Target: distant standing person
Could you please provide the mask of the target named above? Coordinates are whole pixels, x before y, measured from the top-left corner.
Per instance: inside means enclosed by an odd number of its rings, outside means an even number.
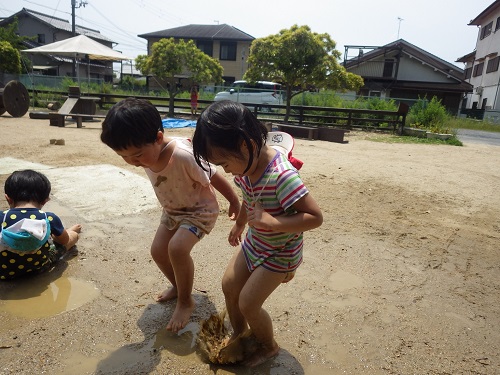
[[[193,85],[191,88],[190,96],[191,106],[191,113],[192,115],[196,115],[197,114],[198,104],[198,89],[196,85]]]
[[[81,225],[77,224],[66,229],[57,215],[51,212],[42,211],[43,206],[48,202],[51,189],[51,184],[47,177],[41,173],[33,170],[14,171],[7,179],[4,186],[5,197],[10,208],[1,212],[0,241],[0,280],[9,280],[39,273],[50,270],[62,256],[78,242]]]

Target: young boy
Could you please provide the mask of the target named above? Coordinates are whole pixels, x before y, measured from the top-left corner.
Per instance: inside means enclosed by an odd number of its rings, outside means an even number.
[[[47,177],[39,172],[31,170],[14,171],[7,179],[4,188],[6,199],[10,209],[2,211],[0,233],[0,280],[9,280],[50,270],[65,252],[70,249],[78,242],[81,225],[77,224],[69,228],[65,229],[59,217],[53,213],[42,211],[43,206],[48,202],[51,189],[51,184]]]
[[[150,102],[141,99],[129,98],[114,105],[108,113],[102,125],[101,140],[111,148],[129,164],[144,168],[152,184],[157,197],[163,208],[161,220],[151,246],[151,254],[158,267],[170,282],[172,286],[158,295],[157,301],[161,302],[177,298],[177,303],[173,314],[166,328],[176,333],[187,325],[195,305],[192,295],[194,272],[194,264],[190,253],[195,244],[211,231],[215,224],[219,211],[215,188],[230,202],[228,216],[235,220],[240,208],[239,198],[225,177],[218,174],[212,166],[206,165],[207,172],[198,166],[194,158],[190,141],[165,136],[160,114]]]

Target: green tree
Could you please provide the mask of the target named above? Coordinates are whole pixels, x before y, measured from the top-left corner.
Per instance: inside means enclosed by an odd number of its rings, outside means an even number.
[[[176,40],[173,37],[168,39],[162,39],[152,45],[152,53],[149,55],[141,55],[136,58],[136,67],[140,70],[142,74],[152,74],[158,77],[169,81],[168,89],[169,95],[169,116],[174,116],[174,102],[175,96],[182,90],[175,83],[175,75],[186,74],[195,82],[200,84],[207,83],[218,83],[222,81],[222,75],[223,69],[219,62],[198,49],[194,41]]]
[[[13,73],[21,73],[23,64],[27,70],[31,69],[31,62],[28,57],[20,54],[21,50],[27,48],[24,44],[25,41],[31,41],[35,40],[35,36],[31,37],[18,35],[18,20],[16,16],[12,22],[0,28],[0,41],[8,42],[12,48],[18,51],[20,58],[20,68],[17,72],[17,67],[13,66],[9,68],[11,70],[3,70]],[[2,68],[5,68],[6,63],[3,60],[1,63]]]
[[[320,34],[312,32],[308,26],[299,26],[295,25],[288,29],[283,29],[277,34],[254,40],[251,46],[248,62],[249,68],[243,77],[249,81],[272,80],[280,82],[284,85],[286,92],[286,107],[285,122],[288,120],[291,100],[293,96],[312,88],[321,88],[339,90],[358,90],[363,84],[363,79],[357,75],[346,71],[344,67],[339,64],[340,52],[335,49],[336,44],[328,34]]]
[[[0,70],[1,72],[18,74],[22,72],[20,54],[18,50],[12,47],[10,43],[6,41],[0,41],[0,57],[1,55],[0,64]]]

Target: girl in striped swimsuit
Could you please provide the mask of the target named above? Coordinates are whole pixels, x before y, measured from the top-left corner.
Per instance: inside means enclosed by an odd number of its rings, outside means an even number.
[[[231,173],[237,186],[241,189],[243,198],[242,207],[235,224],[229,233],[228,240],[232,246],[241,245],[241,249],[234,254],[226,269],[222,282],[226,305],[233,332],[228,344],[247,331],[249,327],[260,345],[259,349],[246,358],[244,364],[254,367],[277,355],[280,349],[273,336],[272,319],[262,307],[264,302],[280,284],[291,280],[302,260],[303,232],[320,226],[323,220],[322,212],[286,155],[267,144],[268,130],[244,105],[229,101],[220,101],[211,105],[200,115],[193,138],[194,156],[201,168],[207,162],[222,167],[226,173]],[[248,228],[246,235],[242,237],[246,224]]]

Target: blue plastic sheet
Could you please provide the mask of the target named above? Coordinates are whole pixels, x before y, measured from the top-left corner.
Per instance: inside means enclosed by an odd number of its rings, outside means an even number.
[[[191,127],[195,127],[196,125],[196,121],[192,120],[179,119],[173,118],[167,118],[162,120],[163,126],[163,128],[178,128]]]

